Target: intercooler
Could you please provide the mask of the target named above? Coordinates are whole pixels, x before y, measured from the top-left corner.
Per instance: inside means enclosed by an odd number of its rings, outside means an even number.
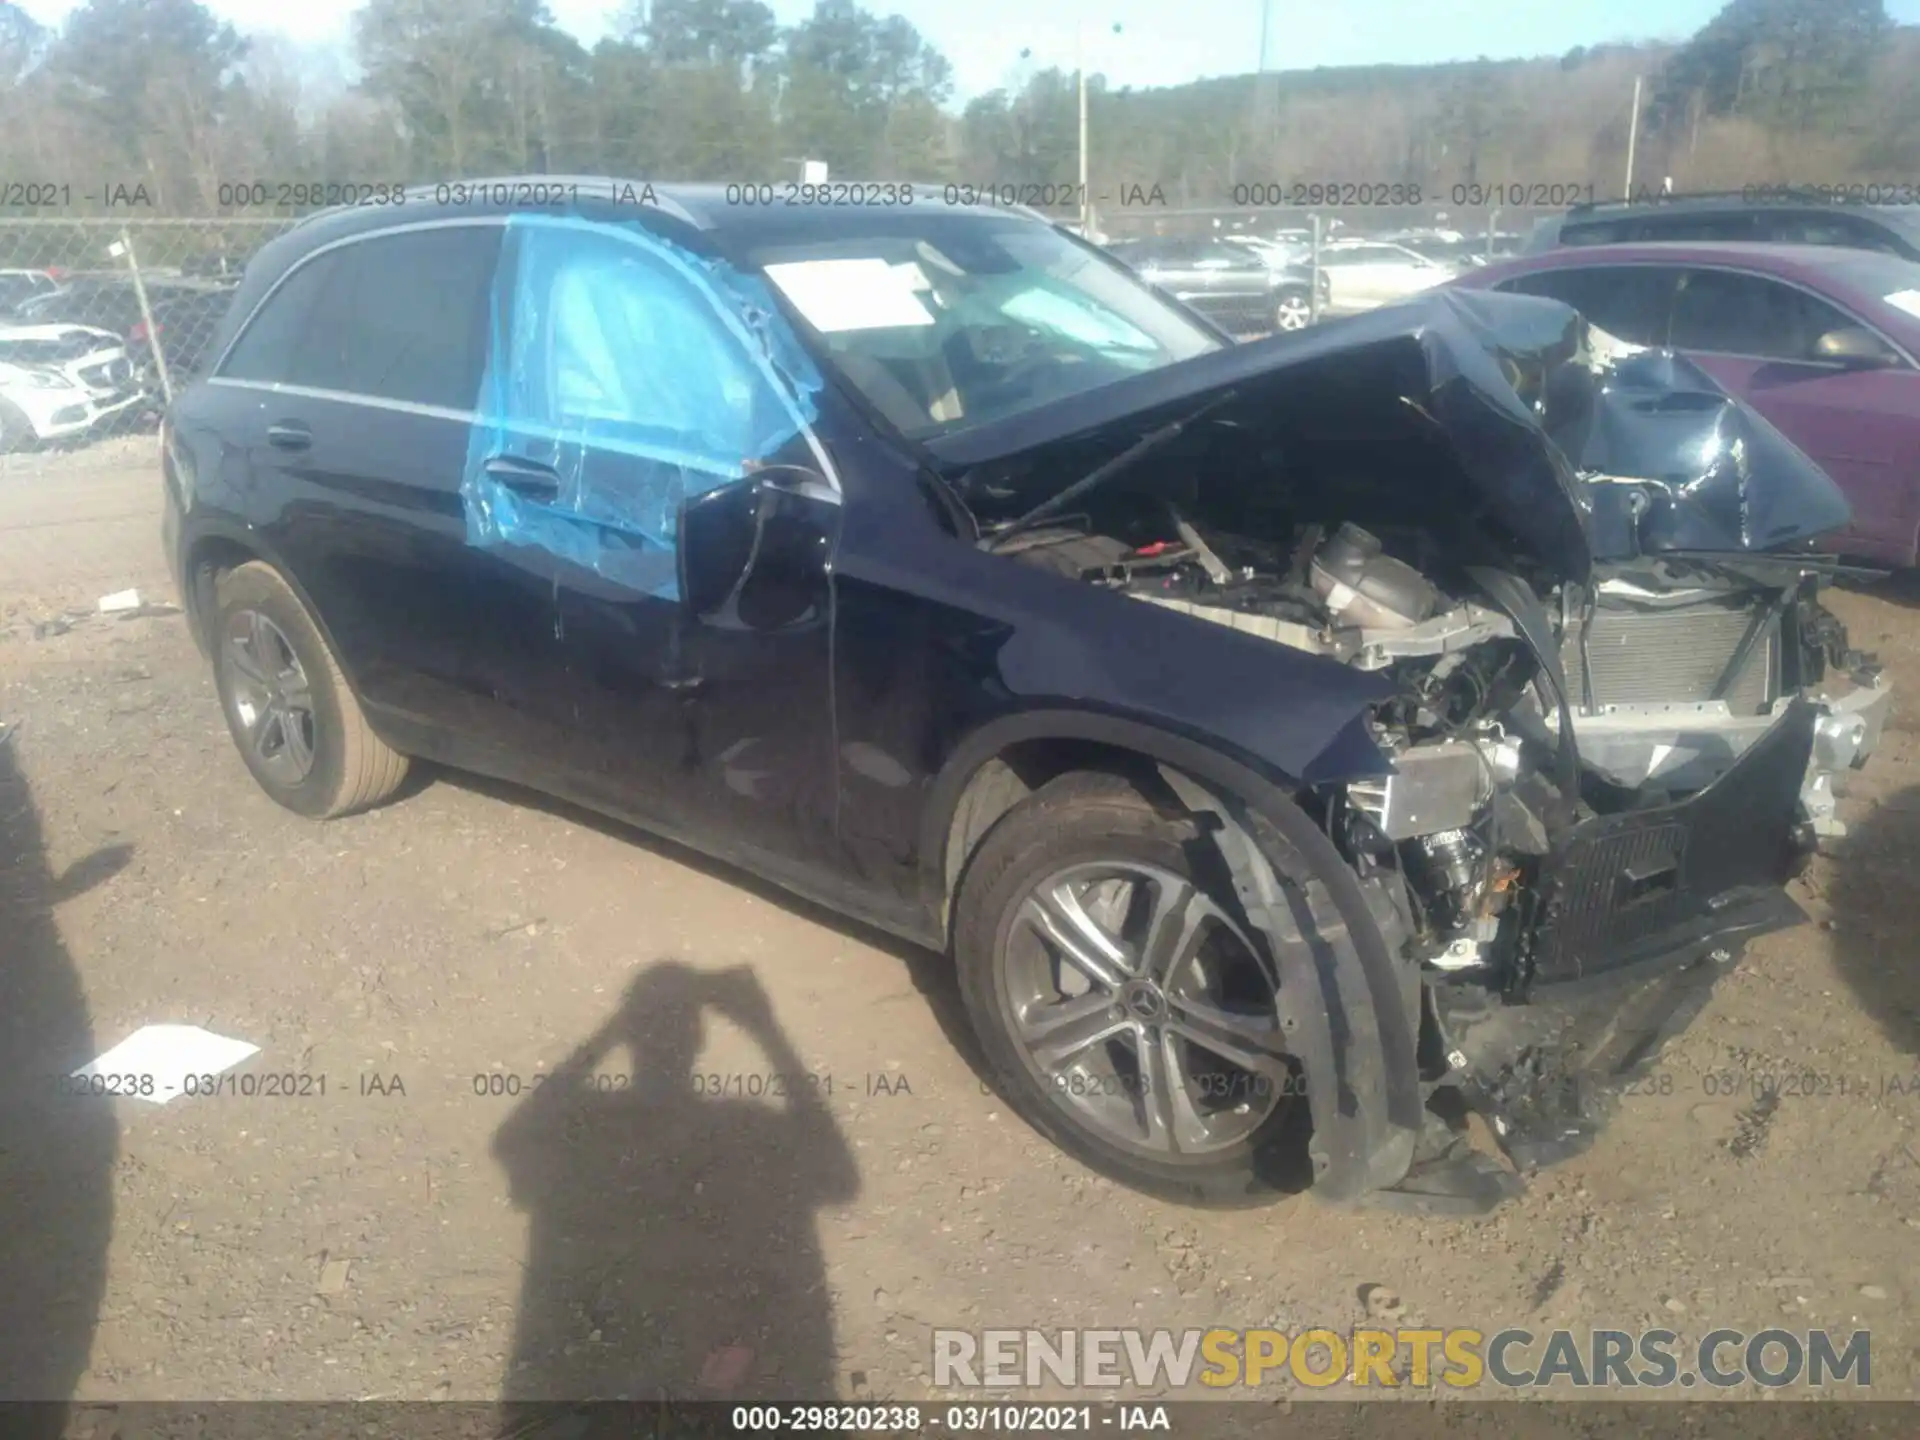
[[[1749,597],[1729,600],[1705,600],[1671,608],[1631,607],[1601,608],[1594,613],[1582,643],[1582,618],[1576,615],[1564,636],[1562,660],[1576,710],[1613,705],[1649,705],[1702,702],[1711,699],[1758,617],[1762,627],[1739,670],[1721,695],[1735,714],[1757,715],[1777,696],[1780,629],[1779,614]]]

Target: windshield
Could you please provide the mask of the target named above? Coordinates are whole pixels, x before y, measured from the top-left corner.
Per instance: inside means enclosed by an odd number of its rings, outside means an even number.
[[[948,215],[903,225],[898,218],[875,233],[762,249],[750,258],[818,335],[817,350],[903,433],[918,439],[982,424],[1220,348],[1226,343],[1115,264],[1045,224],[1019,218]]]

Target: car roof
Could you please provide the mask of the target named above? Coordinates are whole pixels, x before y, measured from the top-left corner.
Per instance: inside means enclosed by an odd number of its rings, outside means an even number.
[[[1812,210],[1826,212],[1835,210],[1885,216],[1917,207],[1828,196],[1816,191],[1799,191],[1782,187],[1754,187],[1745,191],[1648,194],[1625,199],[1586,202],[1572,206],[1564,216],[1569,221],[1677,210],[1696,212],[1754,210]]]
[[[1920,264],[1892,254],[1843,246],[1750,242],[1654,242],[1650,241],[1564,247],[1496,261],[1472,272],[1458,283],[1468,288],[1485,289],[1509,278],[1552,270],[1598,268],[1610,265],[1671,264],[1733,267],[1799,282],[1836,298],[1864,301],[1882,298],[1876,287],[1862,283],[1857,273],[1873,261],[1907,267],[1920,277]]]
[[[1515,273],[1528,270],[1590,266],[1611,262],[1726,264],[1783,274],[1834,271],[1866,254],[1881,253],[1845,246],[1796,243],[1740,241],[1635,241],[1562,247],[1497,262],[1488,272]]]
[[[402,204],[342,206],[310,215],[287,234],[303,236],[302,252],[354,234],[396,226],[473,217],[552,212],[554,191],[565,194],[566,213],[601,222],[645,219],[652,228],[710,237],[716,248],[753,247],[762,236],[794,241],[841,236],[850,217],[928,210],[983,218],[1016,216],[1051,225],[1049,218],[1025,206],[958,202],[949,186],[900,182],[834,181],[824,197],[783,204],[787,182],[744,184],[659,182],[607,175],[509,175],[423,184],[406,190]],[[898,195],[911,191],[911,204],[899,204]]]

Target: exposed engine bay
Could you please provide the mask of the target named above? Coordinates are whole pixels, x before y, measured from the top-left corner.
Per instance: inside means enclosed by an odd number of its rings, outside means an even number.
[[[1235,876],[1236,895],[1329,1017],[1312,1034],[1321,1093],[1348,1098],[1363,1082],[1387,1107],[1314,1101],[1315,1164],[1353,1193],[1473,1213],[1514,1194],[1515,1177],[1473,1153],[1456,1101],[1483,1115],[1517,1173],[1579,1153],[1598,1131],[1619,1084],[1648,1066],[1750,939],[1806,920],[1787,887],[1824,835],[1839,833],[1833,779],[1874,751],[1891,693],[1819,595],[1848,569],[1812,548],[1848,523],[1847,501],[1818,465],[1682,357],[1625,346],[1554,301],[1441,291],[1419,301],[1210,356],[1057,408],[934,442],[986,550],[1246,638],[1235,650],[1283,738],[1292,695],[1312,715],[1317,673],[1365,690],[1340,736],[1315,731],[1326,778],[1294,777],[1294,796],[1358,881],[1376,963],[1297,959],[1299,894],[1278,903],[1231,803],[1162,774],[1180,803],[1205,821]],[[1261,646],[1287,649],[1288,693],[1265,689]],[[1142,644],[1178,646],[1174,628],[1141,625]],[[1259,751],[1243,712],[1220,717]]]
[[[1075,516],[1012,538],[1006,553],[1124,595],[1384,676],[1395,694],[1373,710],[1371,735],[1393,763],[1393,775],[1329,788],[1322,820],[1352,864],[1391,896],[1407,953],[1434,979],[1473,980],[1511,995],[1535,978],[1518,942],[1533,927],[1519,922],[1542,860],[1573,827],[1593,818],[1672,806],[1710,787],[1773,727],[1797,694],[1813,696],[1821,710],[1799,800],[1807,834],[1834,833],[1834,773],[1863,763],[1879,736],[1887,696],[1871,658],[1849,649],[1844,627],[1818,603],[1819,564],[1778,557],[1655,558],[1597,569],[1592,585],[1553,584],[1545,595],[1510,573],[1491,586],[1450,564],[1419,531],[1377,534],[1352,523],[1298,526],[1283,545],[1195,524],[1175,505]],[[1651,854],[1643,877],[1649,899],[1671,881]],[[1579,967],[1599,960],[1592,954],[1564,957]],[[1573,745],[1563,744],[1563,716],[1571,722]]]

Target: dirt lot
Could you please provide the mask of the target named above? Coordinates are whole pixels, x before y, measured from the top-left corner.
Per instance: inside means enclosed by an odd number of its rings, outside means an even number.
[[[168,600],[150,439],[17,462],[0,479],[0,803],[0,1246],[0,1397],[419,1398],[696,1392],[702,1375],[790,1396],[927,1396],[931,1327],[1348,1326],[1365,1321],[1364,1287],[1397,1291],[1407,1323],[1500,1327],[1871,1328],[1876,1397],[1920,1396],[1920,999],[1913,934],[1920,907],[1920,614],[1898,594],[1841,595],[1836,606],[1905,688],[1883,751],[1842,802],[1853,831],[1803,888],[1817,924],[1758,944],[1589,1156],[1540,1178],[1523,1199],[1480,1224],[1337,1212],[1305,1200],[1229,1215],[1166,1208],[1091,1177],[1024,1130],[978,1082],[943,966],[659,843],[526,795],[434,773],[382,811],[322,827],[281,812],[258,791],[230,747],[206,672],[178,616],[89,615],[97,596],[131,585]],[[224,1094],[161,1105],[61,1097],[47,1082],[153,1022],[195,1023],[262,1048],[238,1073],[308,1076],[291,1096]],[[802,1103],[759,1099],[754,1077],[799,1065],[813,1075]],[[609,1087],[598,1094],[532,1082],[570,1059]]]

